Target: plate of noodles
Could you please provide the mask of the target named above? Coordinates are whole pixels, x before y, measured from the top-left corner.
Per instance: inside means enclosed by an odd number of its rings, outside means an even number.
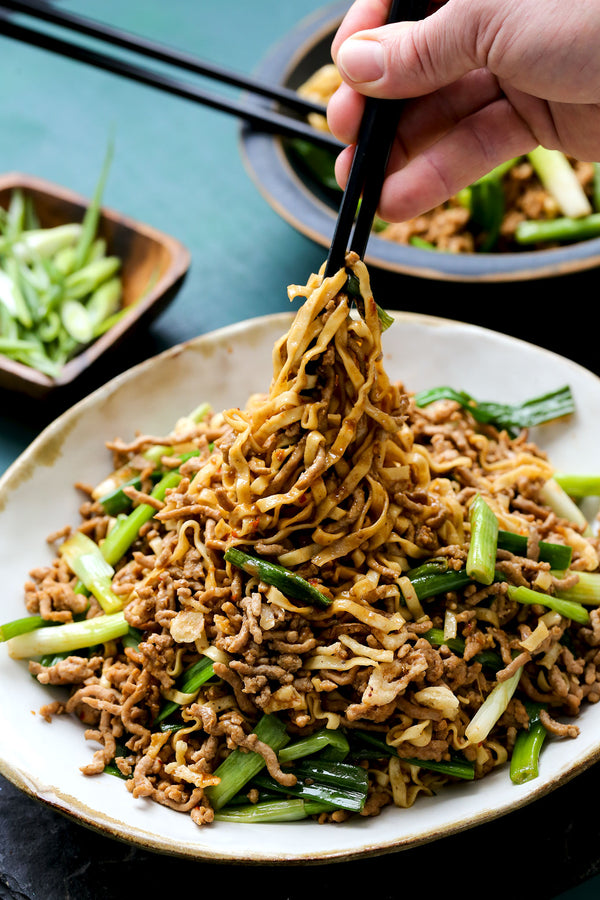
[[[5,689],[0,714],[0,772],[26,793],[102,833],[181,857],[261,863],[332,861],[415,846],[509,813],[539,798],[592,765],[600,755],[598,643],[598,543],[593,528],[600,381],[579,365],[540,348],[476,326],[416,314],[384,314],[373,298],[365,265],[351,255],[338,274],[288,288],[295,311],[245,321],[175,347],[113,379],[49,425],[0,479],[0,561],[3,573],[0,673]]]
[[[404,223],[387,223],[376,217],[365,260],[372,267],[428,279],[456,281],[513,281],[545,278],[589,270],[600,263],[600,165],[568,159],[558,152],[538,147],[530,154],[506,162],[440,206]],[[284,220],[318,244],[328,248],[333,234],[341,195],[334,176],[335,152],[299,139],[284,139],[243,125],[241,133],[241,151],[246,169],[263,197]],[[332,39],[349,5],[346,1],[327,5],[282,37],[261,62],[255,73],[263,82],[285,86],[324,106],[341,81],[329,53]],[[326,118],[313,112],[307,118],[318,130],[327,130]]]

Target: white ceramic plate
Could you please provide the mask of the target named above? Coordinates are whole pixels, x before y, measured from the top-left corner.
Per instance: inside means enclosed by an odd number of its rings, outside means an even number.
[[[262,863],[334,860],[412,846],[460,831],[517,809],[565,782],[600,758],[600,704],[588,707],[580,718],[581,734],[577,740],[549,742],[544,749],[540,778],[523,786],[512,786],[506,768],[479,782],[448,788],[435,798],[422,799],[410,810],[388,809],[376,819],[357,819],[341,825],[318,826],[308,822],[272,826],[217,823],[207,828],[197,828],[188,816],[130,796],[121,780],[109,775],[86,777],[78,769],[90,759],[95,745],[85,741],[81,724],[64,716],[47,723],[35,712],[53,697],[30,676],[25,662],[11,660],[0,644],[0,772],[22,790],[87,825],[147,848],[186,857]],[[51,559],[45,536],[67,523],[77,524],[79,496],[72,486],[75,481],[98,482],[111,466],[104,442],[118,436],[129,439],[137,429],[160,434],[199,402],[208,399],[215,408],[243,404],[250,392],[266,390],[270,382],[272,344],[287,328],[291,317],[284,313],[244,322],[178,346],[124,373],[72,408],[47,428],[0,479],[0,570],[2,574],[0,622],[24,615],[23,584],[31,568]],[[415,390],[445,384],[465,389],[480,399],[515,402],[569,383],[578,409],[571,422],[544,426],[534,434],[559,467],[582,471],[597,470],[598,412],[600,405],[600,380],[574,363],[533,346],[475,326],[413,314],[395,313],[396,323],[383,337],[389,375]]]

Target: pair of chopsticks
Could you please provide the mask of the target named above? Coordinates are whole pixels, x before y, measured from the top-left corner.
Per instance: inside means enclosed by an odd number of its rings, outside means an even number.
[[[386,169],[404,101],[384,100],[367,98],[349,176],[340,207],[324,273],[325,277],[332,277],[344,264],[347,250],[356,252],[360,258],[364,258],[375,215],[379,202]],[[388,17],[388,22],[413,21],[424,18],[429,4],[427,0],[393,0]]]
[[[338,152],[343,146],[331,134],[317,130],[301,118],[312,112],[325,113],[323,106],[301,97],[292,89],[263,83],[253,78],[216,65],[170,47],[66,11],[60,10],[44,0],[0,0],[0,36],[11,38],[180,97],[234,115],[260,130],[290,138],[299,138]],[[14,20],[13,14],[61,27],[71,34],[81,35],[115,47],[245,91],[249,97],[241,99],[220,95],[180,79],[82,44]],[[249,98],[254,95],[260,99],[273,101],[296,115],[291,115],[264,103],[251,103]]]

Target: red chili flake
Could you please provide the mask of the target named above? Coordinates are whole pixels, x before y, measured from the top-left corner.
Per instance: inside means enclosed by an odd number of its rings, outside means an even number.
[[[307,502],[307,496],[304,492],[304,494],[300,495],[298,499],[299,504],[303,504]]]

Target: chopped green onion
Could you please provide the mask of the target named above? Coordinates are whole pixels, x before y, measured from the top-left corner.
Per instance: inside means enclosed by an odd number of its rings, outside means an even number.
[[[353,812],[359,812],[363,809],[368,789],[368,774],[362,767],[342,762],[311,759],[297,762],[293,767],[284,769],[284,771],[293,773],[298,780],[294,786],[284,786],[271,777],[262,773],[253,778],[251,784],[272,793],[281,793],[301,799],[317,801],[330,804],[330,808],[344,809]]]
[[[409,240],[410,244],[418,248],[430,251],[437,251],[438,249],[436,245],[432,242],[425,239],[417,235],[412,235]]]
[[[589,621],[589,613],[580,603],[570,600],[561,598],[557,596],[552,596],[523,586],[507,585],[507,595],[509,599],[515,602],[532,605],[538,604],[544,606],[557,612],[564,617],[582,624],[587,624]]]
[[[501,177],[494,178],[489,175],[471,184],[465,191],[468,195],[467,207],[470,213],[469,223],[476,237],[476,244],[478,252],[488,252],[492,250],[497,242],[505,211],[505,193]]]
[[[522,665],[506,681],[497,683],[473,717],[465,730],[465,736],[471,744],[476,744],[486,739],[497,722],[501,718],[518,686],[523,669]]]
[[[581,604],[595,606],[600,605],[600,573],[594,572],[577,571],[578,581],[570,587],[556,590],[556,596],[561,599],[575,602]],[[553,574],[560,578],[564,573],[554,571]]]
[[[592,529],[584,514],[574,501],[561,486],[556,479],[550,478],[544,484],[540,490],[540,498],[542,502],[551,508],[559,518],[563,518],[578,525],[582,529],[582,533],[586,536],[592,536]]]
[[[115,565],[123,556],[138,536],[141,527],[152,518],[156,511],[153,505],[142,503],[123,519],[118,521],[117,525],[110,531],[101,545],[101,551],[103,556],[110,565]],[[176,471],[172,471],[165,474],[151,492],[150,497],[161,500],[165,497],[167,490],[176,486],[180,481],[182,476]]]
[[[197,693],[201,686],[207,681],[214,676],[213,662],[208,656],[204,656],[184,671],[176,689],[183,695],[189,695]],[[175,712],[181,705],[175,701],[170,699],[162,708],[154,720],[156,724],[162,722]]]
[[[494,579],[497,548],[498,522],[496,515],[478,493],[470,506],[470,515],[471,535],[466,564],[466,573],[473,579],[485,585],[491,585]]]
[[[387,330],[395,322],[394,317],[381,307],[377,303],[377,312],[380,320],[382,332]]]
[[[106,560],[99,545],[86,535],[81,532],[76,531],[60,546],[59,552],[72,572],[76,574],[86,589],[94,595],[106,614],[115,612],[123,607],[123,601],[112,589],[113,568]]]
[[[22,232],[18,241],[12,245],[11,249],[14,256],[22,261],[30,262],[38,258],[50,259],[61,251],[74,246],[81,232],[81,226],[77,223],[67,223],[62,225]],[[5,248],[0,247],[0,252]]]
[[[464,759],[457,759],[438,761],[426,759],[399,757],[408,764],[418,766],[422,768],[466,780],[474,780],[474,764]],[[392,745],[388,745],[385,740],[380,738],[372,732],[360,729],[352,730],[352,736],[357,738],[373,748],[379,756],[391,756],[398,757],[398,751]],[[356,752],[360,756],[360,749]]]
[[[107,319],[116,313],[121,304],[123,292],[123,288],[122,279],[116,275],[98,286],[87,300],[85,306],[91,325],[93,336],[97,336],[97,331]]]
[[[237,806],[230,806],[215,813],[215,821],[230,822],[244,824],[273,823],[297,821],[305,819],[313,815],[332,810],[329,804],[316,801],[297,799],[289,800],[275,800]]]
[[[309,582],[284,567],[250,555],[236,548],[230,548],[223,554],[226,561],[241,569],[251,576],[260,578],[264,582],[275,587],[288,597],[322,607],[330,606],[331,600],[316,587]]]
[[[220,778],[219,784],[206,787],[206,793],[213,809],[219,810],[224,806],[254,777],[265,767],[265,761],[262,756],[254,751],[244,752],[236,747],[217,768],[214,774]],[[273,714],[264,714],[255,727],[254,733],[260,741],[267,744],[278,754],[289,741],[289,737],[282,722]]]
[[[133,777],[133,773],[126,775],[122,773],[116,764],[116,758],[121,757],[126,757],[129,752],[126,748],[117,744],[113,760],[105,766],[103,773],[110,774],[116,777],[127,780]]]
[[[569,567],[572,556],[572,548],[567,545],[551,542],[540,541],[538,545],[539,561],[548,562],[553,569],[565,569]],[[528,544],[527,536],[500,529],[498,533],[498,548],[508,551],[519,556],[526,556]]]
[[[350,298],[358,299],[362,302],[364,302],[360,292],[359,279],[351,272],[350,272],[344,289]],[[393,324],[394,320],[393,316],[391,315],[377,304],[376,305],[377,311],[381,326],[382,332],[388,329]]]
[[[525,220],[518,223],[515,232],[515,239],[519,244],[524,245],[553,242],[572,242],[594,238],[600,235],[600,213],[591,213],[590,215],[577,219],[566,217],[544,220]]]
[[[114,318],[121,315],[121,278],[116,274],[122,262],[115,256],[107,256],[106,240],[95,233],[99,223],[101,196],[112,152],[110,147],[92,200],[85,212],[83,224],[73,222],[51,227],[42,227],[35,214],[32,197],[17,189],[12,192],[8,211],[0,213],[1,236],[0,241],[0,333],[4,339],[0,352],[14,361],[36,369],[51,378],[56,378],[70,358],[102,333]]]
[[[313,734],[288,745],[279,752],[279,762],[288,762],[317,753],[327,748],[333,748],[337,759],[342,761],[349,751],[348,740],[340,729],[323,728]]]
[[[592,208],[587,196],[571,164],[563,152],[556,150],[552,150],[539,146],[527,154],[528,158],[543,186],[554,199],[563,215],[572,218],[578,218],[586,216],[592,212]]]
[[[523,784],[538,777],[539,771],[539,758],[543,744],[547,735],[547,731],[540,720],[539,713],[544,707],[540,704],[535,704],[528,701],[525,705],[529,715],[529,726],[519,730],[513,749],[510,762],[510,777],[512,782],[516,784]]]
[[[0,626],[0,642],[4,642],[18,635],[26,633],[48,625],[55,624],[39,615],[31,615],[10,621]]]
[[[443,629],[436,628],[432,628],[421,635],[433,646],[446,646],[455,653],[463,656],[466,644],[462,637],[450,638],[445,637]],[[473,658],[482,665],[495,671],[502,669],[504,664],[500,655],[494,651],[485,649],[478,652]]]
[[[143,638],[143,634],[144,633],[130,625],[128,632],[123,636],[122,641],[123,646],[128,648],[137,649]]]
[[[410,579],[419,600],[423,600],[450,591],[455,591],[474,583],[472,578],[467,574],[466,569],[456,570],[449,569],[446,571],[435,571],[416,576]]]
[[[555,472],[553,478],[570,497],[581,498],[591,496],[600,496],[600,474],[584,474],[560,472]]]
[[[129,626],[122,611],[108,615],[102,615],[92,618],[49,627],[44,627],[11,638],[7,643],[7,648],[10,658],[30,658],[71,651],[93,646],[122,637],[127,633]]]
[[[65,288],[66,296],[70,299],[80,299],[95,292],[100,286],[113,277],[120,268],[121,260],[116,256],[107,256],[90,263],[82,268],[73,272],[65,278]]]
[[[570,387],[566,386],[515,405],[475,400],[471,395],[464,391],[459,391],[447,386],[441,386],[423,391],[415,395],[415,402],[418,407],[424,407],[441,399],[453,400],[469,411],[475,420],[485,424],[492,424],[507,431],[510,436],[515,436],[518,430],[535,426],[572,413],[575,407]]]
[[[90,342],[93,336],[93,328],[91,319],[84,304],[74,299],[66,299],[61,306],[61,318],[65,329],[70,336],[79,344],[86,344]]]

